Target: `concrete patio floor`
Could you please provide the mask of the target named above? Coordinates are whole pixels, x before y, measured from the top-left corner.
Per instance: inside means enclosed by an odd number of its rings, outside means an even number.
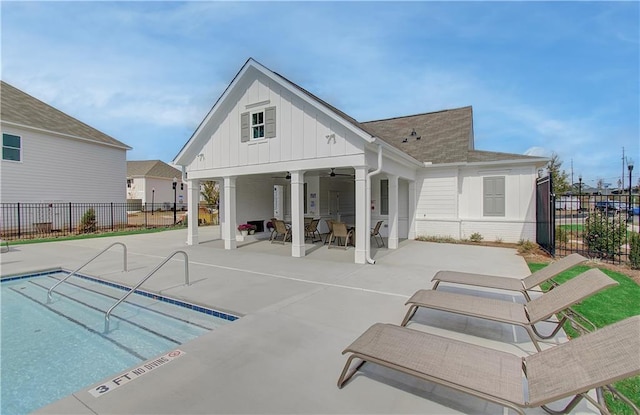
[[[182,257],[176,257],[144,284],[143,288],[238,315],[243,318],[180,346],[186,355],[98,398],[89,393],[90,386],[36,411],[43,414],[352,414],[384,414],[507,413],[500,406],[368,363],[341,391],[335,384],[346,360],[341,351],[374,322],[400,323],[406,311],[405,300],[418,289],[430,287],[430,279],[438,270],[445,269],[519,277],[530,274],[525,262],[513,249],[403,241],[398,250],[374,249],[375,266],[353,264],[353,247],[346,251],[310,245],[306,258],[290,258],[290,245],[280,245],[254,239],[243,243],[234,251],[223,250],[217,227],[201,227],[199,246],[185,246],[186,230],[165,231],[160,233],[12,246],[10,251],[1,255],[2,277],[56,267],[75,269],[113,242],[124,242],[128,248],[128,272],[121,272],[122,252],[117,246],[83,269],[82,273],[129,285],[135,284],[172,252],[183,249],[189,255],[191,285],[184,286]],[[522,355],[533,353],[535,349],[523,329],[439,312],[421,310],[409,327]],[[519,295],[473,290],[473,294],[492,296],[520,302]],[[583,401],[573,413],[598,413]],[[462,288],[447,287],[451,291],[472,292]],[[532,414],[545,413],[538,408],[526,411]]]

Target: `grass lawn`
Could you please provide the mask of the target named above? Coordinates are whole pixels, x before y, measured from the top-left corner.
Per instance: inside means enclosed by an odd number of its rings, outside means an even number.
[[[598,327],[602,327],[635,315],[640,315],[640,286],[626,275],[606,269],[601,270],[619,283],[619,285],[596,294],[576,305],[572,308]],[[616,389],[640,407],[640,375],[615,383]],[[614,414],[631,414],[635,413],[627,405],[609,394],[605,394],[610,411]],[[587,266],[577,266],[559,275],[555,279],[559,284],[591,268]],[[529,267],[533,273],[547,264],[529,263]],[[564,329],[571,338],[579,335],[566,324]],[[543,286],[543,290],[549,287]]]
[[[13,240],[8,244],[11,246],[38,243],[60,241],[86,239],[130,235],[163,232],[163,231],[181,229],[178,227],[159,227],[155,228],[147,228],[131,230],[97,233],[82,234],[47,238],[41,238]]]

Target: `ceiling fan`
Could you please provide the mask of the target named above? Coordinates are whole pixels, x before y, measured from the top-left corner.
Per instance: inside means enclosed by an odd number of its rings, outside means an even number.
[[[355,176],[351,174],[337,173],[335,172],[335,168],[331,168],[329,173],[329,177],[343,176],[348,177],[353,177]]]
[[[289,171],[288,173],[287,171],[286,176],[272,176],[272,178],[281,179],[291,180],[291,175]]]

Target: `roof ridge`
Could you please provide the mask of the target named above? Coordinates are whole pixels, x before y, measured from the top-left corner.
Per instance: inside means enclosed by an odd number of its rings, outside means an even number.
[[[427,115],[431,115],[435,114],[462,110],[472,108],[472,104],[467,106],[454,108],[445,109],[436,111],[426,112],[408,115],[392,117],[361,122],[361,124],[366,124],[375,122],[386,121],[396,120],[398,119],[414,117]]]

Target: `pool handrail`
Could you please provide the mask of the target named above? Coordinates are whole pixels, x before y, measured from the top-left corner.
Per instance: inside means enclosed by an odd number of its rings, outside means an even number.
[[[125,273],[127,270],[127,248],[125,244],[121,242],[115,242],[108,246],[78,268],[70,273],[65,277],[59,281],[50,288],[47,293],[47,303],[51,303],[52,299],[52,293],[55,288],[62,283],[75,274],[98,257],[115,245],[121,245],[123,248],[123,269]]]
[[[174,256],[178,254],[183,254],[184,258],[185,266],[185,285],[190,286],[189,277],[188,260],[188,256],[186,252],[181,250],[173,252],[158,265],[140,281],[137,285],[132,288],[119,299],[114,305],[109,308],[105,314],[105,328],[104,332],[108,334],[109,328],[109,318],[113,310],[129,296],[133,293],[146,281],[157,271],[163,266]]]

